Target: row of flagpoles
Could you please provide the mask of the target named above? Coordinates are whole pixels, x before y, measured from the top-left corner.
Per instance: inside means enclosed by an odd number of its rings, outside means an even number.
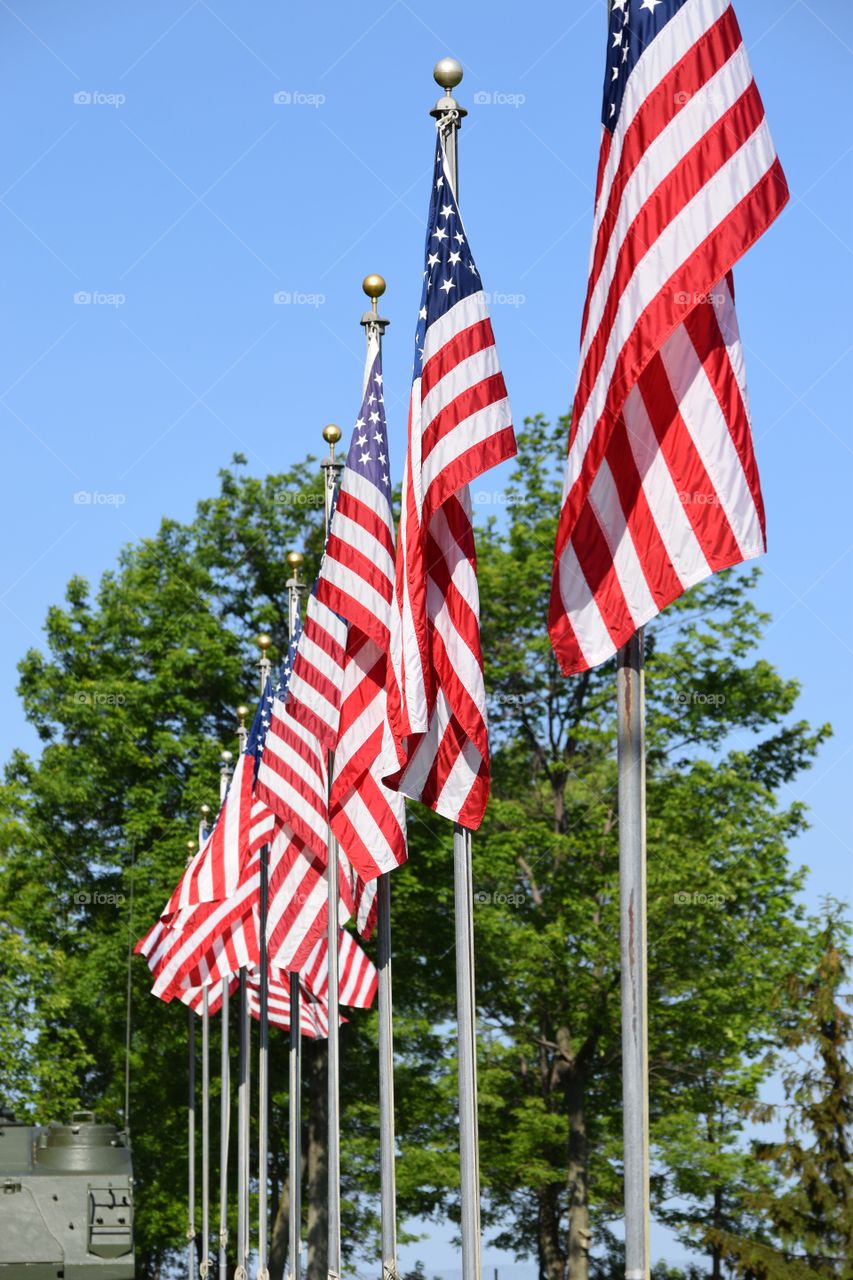
[[[230,1120],[229,997],[238,992],[236,1280],[246,1280],[250,1254],[250,1012],[259,1018],[257,1231],[258,1280],[268,1275],[267,1207],[269,1004],[281,1009],[278,976],[288,970],[287,1021],[290,1032],[289,1163],[289,1275],[299,1280],[301,1246],[301,1032],[321,1034],[316,1016],[304,1026],[307,975],[325,936],[324,990],[312,992],[328,1039],[327,1229],[328,1277],[341,1276],[339,1028],[342,897],[362,933],[378,930],[381,1228],[383,1277],[397,1276],[391,948],[390,871],[405,858],[404,794],[417,798],[454,821],[459,1048],[459,1114],[464,1276],[479,1276],[480,1248],[471,830],[461,820],[481,821],[489,786],[481,660],[476,614],[466,635],[453,608],[406,602],[427,648],[439,626],[455,628],[474,655],[474,675],[461,670],[472,705],[454,706],[429,662],[422,670],[390,602],[394,580],[390,471],[382,392],[381,347],[386,322],[377,312],[385,281],[374,275],[363,284],[373,306],[362,319],[367,349],[362,405],[346,465],[335,457],[339,428],[324,429],[330,453],[323,463],[327,542],[321,573],[310,594],[303,628],[300,617],[299,552],[288,556],[289,655],[275,684],[267,654],[269,637],[260,637],[260,704],[249,732],[241,706],[238,765],[224,752],[219,815],[211,830],[203,822],[198,847],[160,919],[139,945],[155,976],[154,994],[190,1005],[189,1267],[209,1271],[209,1018],[222,1012],[219,1223],[219,1280],[225,1280],[229,1257],[227,1175]],[[445,59],[435,73],[445,92],[434,110],[438,133],[430,224],[440,252],[428,254],[428,270],[443,261],[457,277],[475,320],[489,329],[483,294],[456,205],[456,134],[465,112],[450,94],[462,76],[457,64]],[[431,533],[410,461],[404,495],[411,515],[401,528],[397,578],[420,553],[422,575],[467,572],[476,586],[468,481],[484,470],[464,437],[443,464],[458,504],[456,537],[437,556],[424,545]],[[199,1011],[202,1019],[202,1223],[200,1251],[195,1222],[195,1023]],[[499,442],[492,461],[515,452],[505,388],[498,372],[487,435]],[[420,359],[428,347],[429,279],[421,308]],[[396,743],[386,699],[390,687],[396,687]],[[433,320],[438,329],[452,302],[448,288]],[[446,362],[455,337],[444,333],[436,357]],[[420,683],[421,699],[406,703],[405,690]],[[349,702],[374,709],[348,718]],[[460,729],[476,742],[480,755],[461,742]],[[325,881],[325,910],[320,907],[318,870]]]
[[[250,1013],[259,1021],[258,1076],[257,1280],[268,1276],[267,1150],[269,1021],[289,1028],[289,1131],[288,1275],[300,1280],[302,1244],[301,1035],[328,1039],[327,1240],[329,1278],[341,1275],[339,1063],[339,1007],[342,1002],[369,1005],[379,988],[382,1275],[397,1276],[391,960],[390,884],[388,872],[378,877],[373,893],[360,883],[362,922],[367,932],[376,918],[379,972],[340,928],[342,875],[357,883],[329,820],[325,865],[323,869],[325,910],[317,913],[311,935],[319,939],[300,966],[289,971],[286,994],[275,980],[270,986],[269,927],[269,841],[257,851],[257,899],[247,899],[257,914],[256,929],[249,940],[245,921],[215,911],[235,893],[216,898],[213,886],[198,888],[205,877],[216,879],[212,864],[218,853],[220,875],[227,875],[228,823],[237,829],[233,852],[242,871],[231,887],[236,890],[249,862],[244,806],[237,823],[225,805],[236,784],[231,752],[224,751],[220,779],[220,813],[212,830],[207,827],[208,806],[204,806],[197,854],[192,840],[187,870],[160,920],[138,946],[156,976],[155,993],[189,1004],[188,1204],[188,1271],[205,1278],[211,1266],[209,1211],[210,1135],[209,1024],[211,1015],[221,1012],[220,1168],[218,1265],[220,1280],[228,1276],[228,1159],[230,1132],[229,998],[238,994],[237,1157],[237,1232],[234,1252],[236,1280],[245,1280],[250,1261]],[[340,622],[317,601],[316,584],[303,632],[300,615],[302,553],[293,552],[287,557],[291,575],[287,581],[290,653],[285,669],[312,683],[311,661],[299,664],[302,637],[307,651],[322,636],[324,624]],[[385,289],[381,277],[369,277],[364,285],[373,307],[362,319],[367,339],[365,402],[378,400],[366,383],[374,367],[381,371],[381,337],[388,322],[377,315],[377,299]],[[245,726],[249,707],[238,707],[239,761],[252,754],[251,745],[271,695],[270,637],[260,636],[260,701],[251,735]],[[326,529],[330,529],[343,462],[334,457],[340,430],[331,424],[322,433],[331,450],[323,462]],[[201,1235],[196,1225],[196,1016],[202,1023]],[[192,948],[181,969],[168,970],[168,961],[190,924],[213,918],[202,955]],[[322,957],[320,993],[306,1004],[318,958]],[[326,760],[329,814],[335,755],[329,749]],[[352,970],[360,963],[370,979],[353,990]],[[254,785],[249,790],[249,814],[258,819]],[[346,991],[340,991],[340,963],[346,964]],[[309,901],[316,910],[318,898],[316,881]],[[214,844],[219,827],[222,849]],[[215,981],[217,998],[209,997]]]
[[[289,1275],[299,1280],[301,1240],[301,1036],[328,1038],[328,1277],[341,1276],[339,1053],[340,1006],[369,1007],[378,990],[382,1276],[396,1278],[390,873],[406,859],[404,797],[420,801],[453,823],[463,1277],[478,1280],[481,1273],[472,867],[472,833],[482,822],[489,791],[489,757],[470,483],[516,452],[509,405],[481,283],[458,207],[458,131],[466,113],[452,95],[463,74],[455,59],[442,59],[434,74],[444,93],[433,110],[437,133],[399,528],[395,547],[382,373],[381,277],[367,277],[366,358],[362,404],[345,463],[335,457],[339,428],[325,428],[325,554],[301,621],[298,553],[289,556],[289,652],[276,674],[261,640],[260,701],[250,729],[241,721],[238,762],[223,764],[221,807],[159,919],[139,945],[153,973],[155,995],[190,1006],[190,1269],[195,1268],[195,1014],[202,1015],[202,1277],[209,1271],[209,1018],[222,1014],[219,1222],[219,1280],[226,1280],[230,1095],[229,999],[238,992],[236,1280],[246,1280],[250,1253],[250,1016],[259,1019],[257,1280],[267,1277],[269,1024],[289,1029]],[[764,522],[733,297],[732,266],[782,209],[788,193],[728,0],[610,0],[603,129],[590,275],[563,505],[557,535],[549,629],[556,658],[567,677],[617,655],[626,1280],[649,1280],[649,1186],[643,626],[688,587],[764,550]],[[349,918],[363,938],[378,930],[378,973],[344,924]]]

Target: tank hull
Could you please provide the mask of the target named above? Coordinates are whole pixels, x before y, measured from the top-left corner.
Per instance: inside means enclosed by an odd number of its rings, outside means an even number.
[[[3,1118],[0,1122],[0,1280],[133,1280],[135,1271],[133,1249],[133,1181],[130,1152],[126,1140],[113,1126],[97,1124],[88,1116],[66,1125],[28,1126]]]

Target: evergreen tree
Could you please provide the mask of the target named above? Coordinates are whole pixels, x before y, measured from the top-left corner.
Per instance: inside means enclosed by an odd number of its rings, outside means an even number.
[[[849,1011],[851,996],[842,990],[850,981],[851,956],[848,945],[850,934],[837,903],[829,901],[818,934],[820,957],[812,972],[803,977],[793,974],[789,980],[789,1002],[796,1015],[785,1035],[785,1045],[796,1060],[784,1073],[787,1113],[785,1142],[757,1145],[757,1155],[769,1165],[777,1177],[766,1190],[746,1197],[746,1206],[757,1221],[755,1234],[746,1238],[727,1231],[711,1230],[707,1237],[745,1280],[803,1280],[825,1276],[829,1280],[851,1280],[853,1273],[853,1019]]]

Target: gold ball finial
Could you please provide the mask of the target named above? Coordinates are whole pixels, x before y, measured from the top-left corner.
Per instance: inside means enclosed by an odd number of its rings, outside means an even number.
[[[362,286],[364,293],[371,299],[373,315],[378,315],[377,306],[378,298],[384,294],[386,287],[386,282],[382,276],[374,273],[365,277]]]
[[[463,69],[460,62],[455,58],[448,56],[440,59],[435,65],[433,74],[436,82],[449,94],[461,81],[463,77]]]
[[[236,713],[240,721],[241,727],[245,725],[245,720],[249,712],[248,706],[241,704],[236,709]]]
[[[377,274],[370,274],[365,277],[362,285],[363,291],[368,297],[375,301],[385,293],[386,289],[386,283],[383,277]]]
[[[330,423],[325,426],[322,433],[323,438],[328,445],[333,446],[340,441],[342,433],[340,429],[336,424]]]
[[[196,842],[192,839],[186,841],[186,848],[191,855],[196,847]]]
[[[304,564],[304,554],[298,551],[290,551],[286,557],[286,562],[292,570],[298,570]]]
[[[206,804],[202,804],[200,807],[200,811],[205,820],[209,815],[211,811],[210,806]]]
[[[259,634],[257,642],[258,646],[264,654],[272,646],[272,637],[266,632]]]
[[[233,759],[233,753],[229,750],[226,749],[221,752],[221,758],[226,766],[230,764]]]

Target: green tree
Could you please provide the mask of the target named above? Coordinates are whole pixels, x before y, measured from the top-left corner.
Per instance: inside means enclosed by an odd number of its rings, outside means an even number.
[[[17,751],[7,766],[0,802],[0,913],[4,921],[0,1000],[17,1011],[4,1032],[2,1092],[23,1112],[44,1120],[85,1104],[123,1122],[125,1016],[128,948],[154,921],[182,867],[202,802],[216,803],[220,747],[234,745],[235,708],[256,686],[254,637],[263,626],[272,633],[280,654],[286,641],[287,615],[283,575],[273,570],[293,546],[306,547],[316,563],[322,518],[321,483],[307,463],[261,482],[226,470],[218,497],[201,504],[195,521],[187,527],[165,519],[157,535],[123,551],[116,570],[105,574],[94,595],[81,578],[70,581],[64,606],[51,607],[45,625],[46,653],[31,649],[20,664],[23,706],[43,745],[37,761]],[[132,965],[131,1126],[137,1187],[141,1275],[153,1277],[183,1239],[187,1210],[177,1189],[185,1185],[186,1010],[151,1000],[149,971],[138,958]]]
[[[287,643],[286,552],[304,549],[308,581],[318,566],[322,535],[322,482],[311,460],[262,481],[244,474],[238,455],[213,498],[203,501],[188,526],[165,519],[156,536],[125,549],[94,592],[81,578],[70,581],[64,604],[48,611],[44,652],[30,649],[20,664],[20,695],[43,746],[37,760],[17,751],[8,762],[0,795],[0,1095],[27,1117],[44,1121],[85,1105],[123,1124],[125,1018],[129,949],[153,922],[180,874],[202,803],[216,804],[221,747],[234,747],[235,708],[256,690],[257,634],[264,629],[274,637],[273,659],[283,655]],[[183,1254],[185,1237],[187,1012],[152,999],[147,966],[136,957],[131,964],[132,1017],[130,1119],[137,1190],[138,1275],[152,1280]],[[376,1225],[376,1018],[355,1012],[343,1032],[344,1204],[347,1249],[368,1248]],[[452,1151],[452,1112],[445,1082],[433,1086],[423,1064],[443,1052],[424,1012],[401,1019],[397,1095],[416,1135],[429,1129],[432,1146]],[[271,1180],[273,1208],[271,1276],[282,1276],[286,1252],[287,1090],[286,1040],[273,1030],[271,1061]],[[322,1220],[324,1191],[321,1110],[325,1048],[307,1044],[304,1110],[314,1114],[304,1133],[313,1212]],[[399,1164],[401,1214],[435,1210],[445,1191],[443,1157],[425,1143],[422,1160],[411,1146]],[[326,1275],[321,1229],[312,1233],[311,1275]],[[435,1116],[447,1114],[446,1135],[437,1145]],[[212,1057],[218,1061],[218,1019],[212,1020]]]
[[[18,1000],[28,1031],[8,1045],[2,1088],[18,1103],[46,1115],[82,1104],[122,1118],[126,949],[155,917],[180,871],[201,804],[215,793],[220,748],[233,740],[233,707],[254,689],[255,634],[266,628],[281,655],[286,640],[285,553],[296,546],[308,551],[308,578],[319,561],[322,514],[320,479],[307,463],[261,481],[243,474],[239,458],[188,526],[165,520],[157,536],[126,550],[94,594],[78,579],[46,619],[46,655],[32,650],[21,664],[21,695],[43,744],[38,760],[14,754],[0,796],[0,913],[13,939],[0,967],[0,1002]],[[478,994],[481,1022],[481,1137],[487,1220],[497,1238],[521,1257],[535,1256],[545,1280],[583,1280],[609,1257],[608,1227],[621,1213],[617,827],[614,676],[609,668],[567,681],[556,672],[544,626],[566,423],[526,425],[503,517],[480,531],[480,571],[494,757],[494,799],[475,847]],[[699,1208],[709,1226],[730,1225],[733,1213],[713,1198],[735,1170],[743,1186],[760,1187],[765,1165],[738,1152],[737,1109],[755,1104],[790,1012],[774,998],[789,972],[808,973],[814,948],[796,901],[802,878],[791,871],[786,848],[806,822],[800,806],[781,807],[777,790],[809,765],[825,732],[791,720],[799,689],[755,655],[766,621],[753,604],[754,572],[721,575],[688,595],[650,629],[648,641],[651,1052],[656,1208],[670,1213],[673,1195],[687,1200],[692,1214],[675,1223],[688,1237]],[[441,1218],[458,1215],[455,1097],[452,860],[450,825],[414,805],[409,816],[411,858],[393,880],[400,1215]],[[185,1042],[186,1012],[151,1000],[146,969],[134,961],[131,1117],[138,1182],[140,1275],[153,1280],[183,1246]],[[347,1246],[375,1255],[377,1151],[375,1016],[355,1014],[345,1030],[343,1191]],[[272,1066],[273,1278],[280,1276],[286,1182],[286,1060],[274,1048]],[[317,1213],[322,1211],[317,1133],[307,1151]],[[62,993],[48,990],[45,965],[62,974]],[[702,1175],[688,1180],[701,1138]],[[317,1248],[311,1267],[326,1274]]]
[[[519,434],[520,460],[507,488],[507,521],[493,521],[479,543],[484,638],[494,747],[494,799],[475,847],[475,884],[483,900],[477,914],[478,994],[483,1019],[481,1133],[490,1219],[502,1245],[536,1257],[547,1280],[586,1280],[595,1235],[621,1214],[618,869],[615,745],[615,687],[612,666],[565,681],[556,670],[545,631],[565,421],[555,429],[536,419]],[[650,996],[653,1135],[660,1166],[655,1182],[655,1205],[664,1212],[673,1193],[703,1204],[711,1222],[723,1220],[725,1205],[719,1198],[734,1163],[749,1182],[757,1176],[755,1162],[735,1153],[737,1131],[719,1123],[720,1112],[757,1103],[759,1086],[772,1067],[780,1014],[775,996],[791,967],[802,973],[813,947],[796,897],[803,878],[791,870],[786,847],[805,826],[801,805],[779,806],[777,791],[811,761],[825,732],[790,720],[799,689],[755,654],[766,620],[752,603],[755,570],[718,576],[685,596],[649,629],[647,646]],[[704,1144],[703,1176],[688,1184],[691,1152],[674,1140],[687,1131]]]
[[[851,996],[842,992],[851,974],[850,932],[836,903],[829,902],[818,935],[819,957],[810,974],[790,977],[789,1002],[794,1012],[784,1043],[794,1059],[782,1076],[788,1105],[784,1142],[757,1144],[756,1151],[776,1175],[764,1191],[745,1195],[745,1206],[757,1228],[749,1237],[722,1229],[708,1232],[708,1239],[733,1266],[736,1275],[752,1280],[804,1280],[809,1277],[849,1280],[853,1275],[853,1171],[851,1143],[853,1120],[853,1019],[849,1011]]]

